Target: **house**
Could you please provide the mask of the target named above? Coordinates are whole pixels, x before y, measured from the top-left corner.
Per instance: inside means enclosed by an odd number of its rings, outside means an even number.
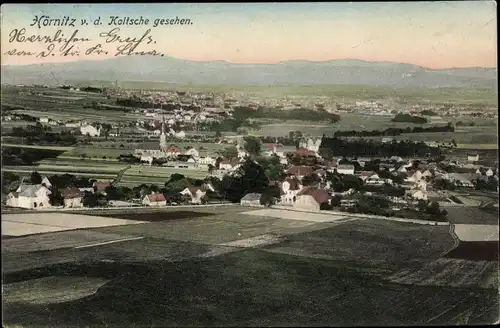
[[[177,156],[181,154],[182,153],[181,149],[177,146],[176,145],[172,145],[167,149],[166,154],[168,156]]]
[[[389,181],[385,179],[379,177],[379,175],[375,173],[374,173],[364,180],[365,184],[370,185],[382,185],[387,182],[389,183]]]
[[[375,172],[373,171],[361,171],[357,173],[356,176],[360,178],[363,182],[367,180],[367,179],[373,175],[375,175]],[[377,176],[378,178],[378,175]]]
[[[238,155],[237,155],[239,159],[247,157],[249,154],[244,148],[240,147],[238,147]]]
[[[142,204],[146,206],[166,206],[166,197],[161,193],[156,193],[152,192],[151,194],[147,195],[146,194],[142,200]]]
[[[40,123],[49,123],[49,118],[47,117],[40,117],[39,120]]]
[[[354,175],[354,171],[355,169],[354,165],[348,164],[339,164],[336,169],[337,173],[342,174],[350,175]]]
[[[421,180],[422,178],[422,173],[418,170],[415,171],[415,172],[403,180],[406,182],[416,182]]]
[[[296,196],[296,200],[293,206],[294,208],[310,210],[319,211],[322,204],[330,204],[330,195],[324,190],[318,188],[310,187],[306,187],[301,190]]]
[[[199,151],[194,148],[191,148],[187,150],[183,153],[186,155],[189,155],[194,158],[199,158]]]
[[[141,155],[140,160],[142,162],[149,163],[147,164],[151,165],[153,161],[153,156],[147,155]]]
[[[293,154],[296,156],[307,157],[315,157],[316,155],[317,154],[313,151],[305,148],[299,147],[301,148],[297,148]]]
[[[200,204],[202,203],[202,199],[206,194],[205,188],[195,187],[188,187],[186,188],[179,193],[183,195],[190,196],[191,198],[191,203],[194,204]]]
[[[82,135],[88,135],[91,137],[99,137],[100,135],[100,128],[98,129],[95,127],[91,125],[84,125],[80,127],[80,131]]]
[[[219,169],[222,170],[231,170],[235,169],[235,168],[239,163],[238,161],[234,161],[224,160],[219,163]]]
[[[359,202],[355,199],[342,199],[340,202],[340,207],[344,209],[355,207],[358,203]]]
[[[8,194],[6,204],[8,206],[14,207],[18,207],[30,209],[38,209],[49,208],[51,207],[49,197],[51,195],[51,191],[46,187],[41,184],[33,185],[21,184],[17,190]]]
[[[208,155],[207,156],[198,158],[198,164],[205,165],[215,165],[216,163],[216,158],[212,157]]]
[[[400,167],[396,169],[396,172],[401,173],[405,173],[407,172],[407,168],[403,165],[400,166]]]
[[[433,176],[430,170],[429,169],[425,169],[422,173],[422,177],[427,178],[431,178]]]
[[[246,194],[240,201],[240,205],[243,206],[261,206],[262,204],[262,194],[256,193],[248,193],[250,194]]]
[[[391,156],[389,160],[392,161],[399,162],[397,163],[401,162],[404,162],[404,159],[398,156]]]
[[[407,190],[405,194],[413,199],[418,200],[427,200],[427,192],[420,190]]]
[[[42,179],[41,184],[50,189],[52,186],[51,182],[49,180],[46,176],[43,176]]]
[[[487,176],[487,177],[492,176],[494,175],[494,171],[490,168],[479,168],[476,170],[476,174],[479,174]]]
[[[426,200],[427,198],[427,185],[425,181],[421,180],[418,180],[420,181],[414,183],[411,187],[410,189],[405,191],[405,195],[411,198],[418,200]]]
[[[281,188],[283,192],[283,194],[281,197],[281,202],[287,204],[291,204],[295,202],[296,201],[296,197],[297,195],[303,187],[300,182],[299,179],[292,177],[293,178],[288,178],[282,183]]]
[[[73,188],[66,188],[59,190],[64,200],[64,207],[71,208],[83,207],[83,198],[84,192],[80,191],[80,189],[75,187],[71,187]]]
[[[78,188],[80,192],[84,195],[85,193],[89,193],[94,194],[94,188],[87,188],[83,187],[85,188]]]
[[[477,154],[469,154],[467,157],[467,161],[470,162],[475,162],[479,161],[479,155]]]
[[[93,185],[93,187],[96,192],[97,193],[101,193],[105,195],[106,194],[105,191],[106,188],[111,186],[111,183],[109,182],[94,182]]]
[[[474,186],[471,180],[475,174],[475,173],[470,174],[462,173],[449,173],[448,176],[448,180],[452,181],[455,185],[465,187],[473,188]]]
[[[285,172],[289,175],[295,176],[296,178],[301,179],[305,176],[311,175],[314,171],[312,167],[308,166],[292,166]]]

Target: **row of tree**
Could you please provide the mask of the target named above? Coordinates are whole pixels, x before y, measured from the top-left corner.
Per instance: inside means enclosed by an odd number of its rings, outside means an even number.
[[[436,147],[430,147],[423,142],[404,141],[389,143],[383,143],[365,139],[349,140],[337,138],[331,138],[323,137],[319,152],[322,157],[327,158],[331,158],[332,156],[355,157],[389,157],[393,156],[408,157],[425,157],[440,158],[442,157],[441,150]]]
[[[388,128],[382,131],[378,130],[366,131],[351,130],[345,131],[336,131],[334,134],[335,137],[360,137],[383,136],[397,136],[402,134],[417,133],[440,132],[454,132],[454,127],[451,123],[443,126],[419,127],[419,126],[411,128],[412,127],[400,128]]]

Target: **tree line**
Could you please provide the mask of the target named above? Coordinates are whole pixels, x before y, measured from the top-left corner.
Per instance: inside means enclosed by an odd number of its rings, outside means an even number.
[[[423,124],[428,123],[428,120],[426,118],[418,116],[413,116],[409,114],[399,113],[395,115],[396,116],[392,119],[390,120],[393,122],[403,122],[419,124]]]
[[[278,110],[275,108],[260,106],[256,109],[246,106],[238,106],[234,108],[233,118],[238,119],[261,118],[268,119],[291,120],[314,121],[328,121],[332,123],[336,123],[340,120],[340,116],[332,113],[305,108],[296,108],[289,110]]]
[[[391,127],[381,131],[380,130],[364,131],[353,130],[341,131],[336,131],[334,134],[335,137],[360,137],[383,136],[397,136],[403,134],[416,133],[439,132],[453,132],[456,130],[452,124],[448,124],[443,126],[419,127],[419,126],[411,128],[412,127],[400,128],[395,128]]]
[[[349,140],[332,137],[334,138],[323,137],[319,151],[320,155],[326,158],[333,156],[356,157],[389,157],[393,156],[408,157],[423,157],[442,158],[442,154],[440,149],[436,147],[430,147],[423,142],[415,142],[404,140],[404,141],[388,143],[383,143],[371,140],[360,139],[354,140]]]

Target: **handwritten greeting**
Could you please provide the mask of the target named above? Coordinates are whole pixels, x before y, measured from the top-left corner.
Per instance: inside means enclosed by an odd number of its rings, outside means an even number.
[[[156,41],[152,34],[152,30],[160,27],[177,25],[186,26],[193,25],[193,20],[186,18],[161,18],[151,19],[142,17],[110,16],[106,19],[101,17],[95,19],[85,18],[79,19],[67,16],[56,18],[44,15],[35,15],[29,27],[39,29],[35,33],[29,32],[26,27],[12,29],[8,35],[9,49],[2,54],[6,56],[30,56],[43,59],[43,58],[59,56],[64,57],[79,57],[95,55],[111,56],[132,56],[136,55],[165,56],[162,52],[154,48]],[[130,31],[125,32],[126,27],[146,27],[143,31],[137,35],[130,36]],[[95,36],[89,36],[86,26],[93,26],[103,29]],[[53,33],[46,32],[44,28],[60,28]]]

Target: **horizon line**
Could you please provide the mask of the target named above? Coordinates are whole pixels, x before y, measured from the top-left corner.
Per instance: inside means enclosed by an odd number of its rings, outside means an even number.
[[[290,59],[269,63],[241,63],[233,62],[221,59],[215,60],[193,60],[170,56],[165,55],[163,59],[172,59],[199,63],[222,62],[235,65],[276,65],[291,62],[306,62],[314,64],[328,63],[335,61],[356,61],[368,63],[390,63],[395,64],[410,65],[429,70],[461,69],[471,69],[475,68],[492,69],[497,69],[497,66],[457,66],[436,68],[432,68],[410,63],[401,62],[385,60],[372,61],[355,58],[339,58],[326,60],[322,60],[294,59]],[[53,65],[86,62],[98,62],[114,60],[131,57],[143,57],[141,56],[122,56],[118,57],[115,57],[99,59],[84,59],[68,61],[43,63],[19,64],[1,64],[0,67],[22,67],[40,65]],[[150,56],[154,58],[158,56]]]

